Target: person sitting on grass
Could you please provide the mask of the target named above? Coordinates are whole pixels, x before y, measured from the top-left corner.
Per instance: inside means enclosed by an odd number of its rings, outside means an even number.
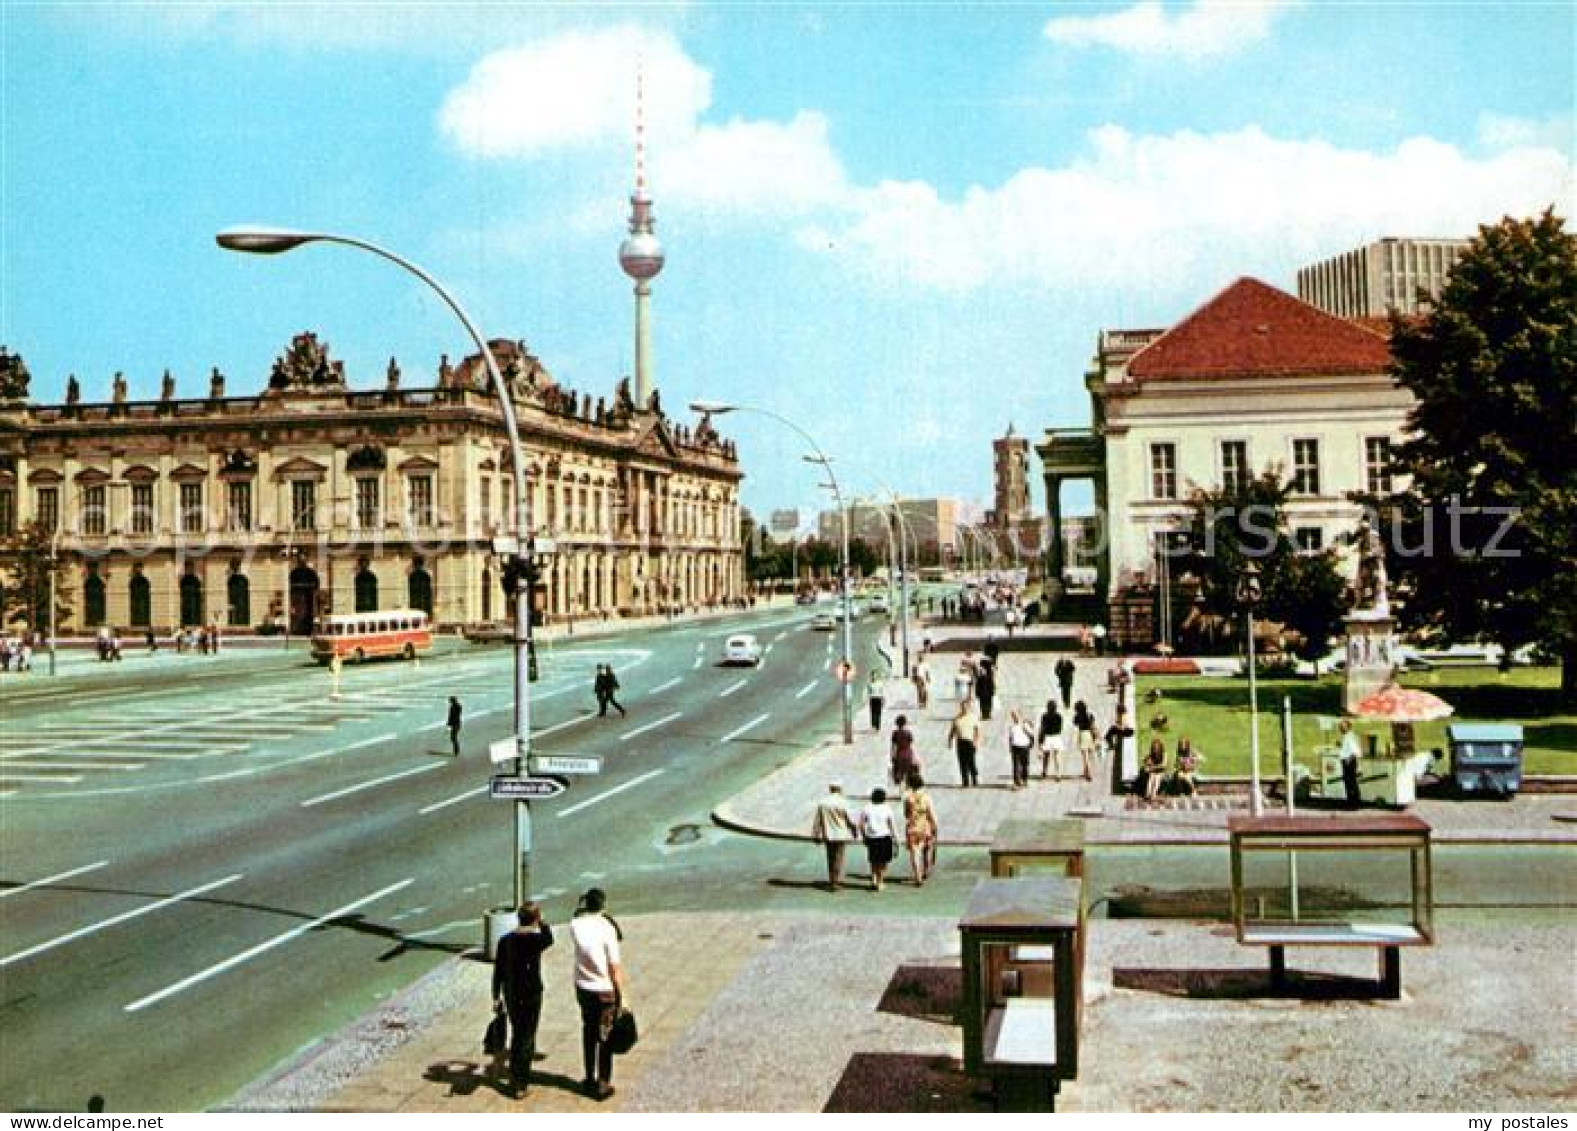
[[[1163,780],[1166,761],[1165,744],[1159,737],[1153,738],[1142,764],[1135,785],[1135,792],[1146,805],[1153,803],[1158,795]]]
[[[1188,737],[1182,735],[1177,743],[1175,769],[1171,785],[1172,792],[1179,796],[1193,797],[1197,794],[1196,772],[1203,757],[1195,752]]]

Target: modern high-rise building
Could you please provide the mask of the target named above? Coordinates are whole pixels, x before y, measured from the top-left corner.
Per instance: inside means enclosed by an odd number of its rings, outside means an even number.
[[[914,565],[935,565],[954,561],[964,553],[961,541],[968,534],[960,533],[973,525],[970,508],[955,499],[934,498],[930,499],[902,499],[897,503],[909,549],[908,554]],[[856,502],[849,509],[849,537],[862,539],[885,555],[891,511],[887,508]],[[820,539],[836,544],[841,537],[841,520],[838,510],[828,510],[818,514],[817,535]]]
[[[1298,270],[1296,277],[1298,298],[1320,309],[1343,318],[1384,318],[1393,310],[1408,315],[1419,313],[1419,292],[1437,300],[1452,266],[1470,244],[1466,239],[1420,239],[1386,238]]]

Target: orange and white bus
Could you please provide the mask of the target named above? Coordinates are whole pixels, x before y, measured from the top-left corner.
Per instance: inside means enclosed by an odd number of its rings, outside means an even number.
[[[383,657],[397,657],[409,660],[430,651],[433,643],[431,626],[426,613],[419,610],[400,609],[362,613],[324,616],[310,642],[314,660],[326,666],[336,655],[345,661],[358,662]]]

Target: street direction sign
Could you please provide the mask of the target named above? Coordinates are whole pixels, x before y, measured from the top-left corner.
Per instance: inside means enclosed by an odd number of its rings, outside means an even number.
[[[528,760],[528,769],[531,774],[586,775],[600,774],[602,770],[602,757],[593,755],[532,755]]]
[[[506,739],[495,741],[489,745],[490,760],[495,764],[513,760],[518,757],[517,741],[514,736]]]
[[[490,780],[490,794],[493,799],[527,800],[545,800],[566,792],[567,784],[559,778],[495,776]]]

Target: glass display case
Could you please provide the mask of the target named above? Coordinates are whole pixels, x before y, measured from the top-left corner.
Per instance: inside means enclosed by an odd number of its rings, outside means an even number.
[[[995,1083],[999,1109],[1023,1111],[1052,1110],[1062,1080],[1076,1078],[1079,1028],[1082,1011],[1082,938],[1084,927],[1082,881],[1076,877],[1040,876],[984,879],[976,886],[960,924],[964,989],[963,1019],[965,1067],[968,1074],[988,1077]]]
[[[1036,872],[1047,871],[1071,877],[1082,877],[1084,858],[1084,821],[1080,818],[1056,818],[1052,819],[1015,819],[1001,822],[989,850],[992,877],[1005,878]]]
[[[1273,982],[1280,988],[1286,985],[1285,950],[1287,946],[1373,946],[1380,951],[1380,988],[1387,997],[1400,995],[1400,947],[1432,944],[1434,936],[1430,825],[1410,813],[1356,817],[1235,817],[1229,820],[1232,914],[1238,942],[1269,947]]]

